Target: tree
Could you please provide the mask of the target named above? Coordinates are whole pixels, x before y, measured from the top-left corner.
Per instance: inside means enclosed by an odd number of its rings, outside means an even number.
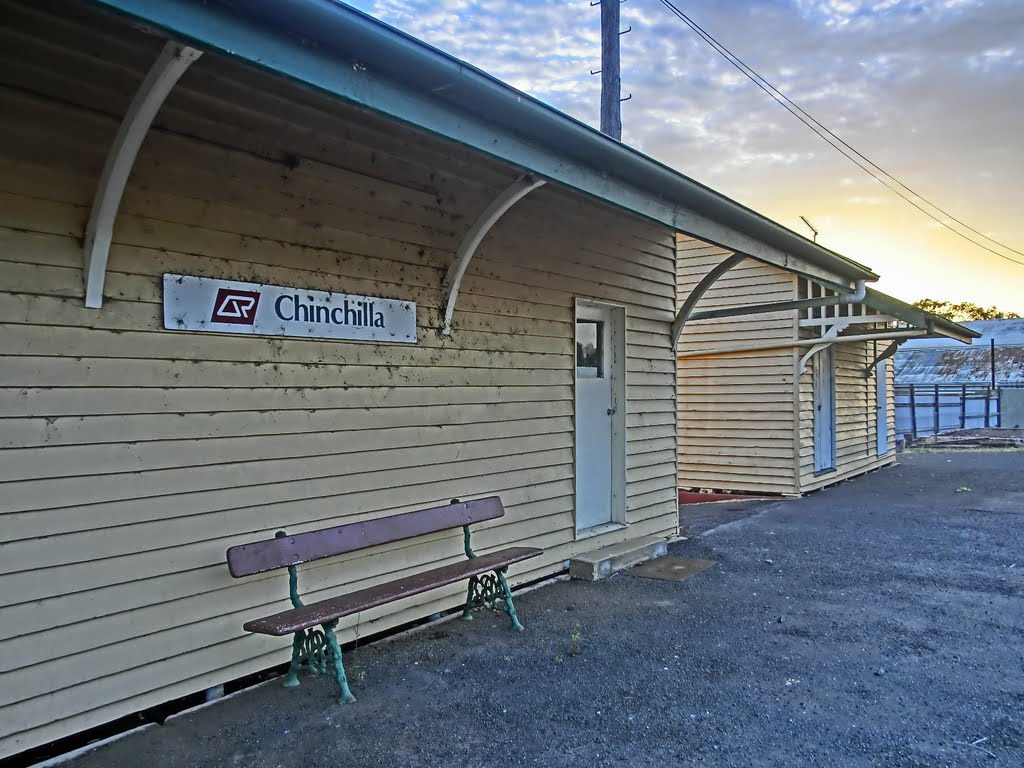
[[[1003,311],[994,306],[986,308],[968,301],[957,303],[926,298],[914,302],[914,306],[927,312],[945,317],[956,322],[961,322],[975,320],[1002,319],[1020,319],[1021,316],[1015,313]]]

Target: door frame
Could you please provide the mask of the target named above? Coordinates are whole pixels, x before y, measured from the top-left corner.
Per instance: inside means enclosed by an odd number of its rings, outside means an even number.
[[[622,305],[576,297],[574,301],[572,348],[573,396],[573,475],[574,501],[573,511],[575,535],[577,539],[587,538],[627,525],[626,498],[626,307]],[[580,474],[578,443],[578,407],[576,367],[576,322],[580,319],[594,319],[588,310],[606,311],[611,318],[606,327],[607,339],[607,348],[610,354],[608,368],[611,387],[612,407],[616,410],[612,416],[611,443],[611,518],[609,523],[582,529],[578,527]]]
[[[815,356],[812,373],[812,401],[814,457],[814,470],[816,475],[836,471],[837,451],[836,417],[837,413],[836,362],[835,345],[829,344]],[[824,429],[827,425],[830,438],[829,466],[823,466],[819,461],[823,451],[821,440],[825,436]],[[827,422],[820,418],[818,407],[821,396],[826,396],[830,406]]]
[[[880,457],[887,455],[891,449],[888,430],[888,412],[890,399],[888,385],[888,360],[880,360],[875,368],[876,378],[876,454]]]

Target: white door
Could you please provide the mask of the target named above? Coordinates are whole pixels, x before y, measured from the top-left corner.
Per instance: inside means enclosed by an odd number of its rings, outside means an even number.
[[[575,361],[576,528],[578,532],[625,520],[621,502],[624,482],[624,416],[621,366],[624,356],[622,309],[613,307],[579,303],[576,308]]]
[[[889,451],[888,430],[888,400],[887,395],[888,373],[888,360],[883,360],[876,365],[876,420],[877,442],[877,453],[880,457]]]
[[[820,472],[834,469],[836,452],[835,429],[836,404],[835,399],[835,357],[834,346],[829,345],[814,357],[813,372],[813,382],[815,471]]]

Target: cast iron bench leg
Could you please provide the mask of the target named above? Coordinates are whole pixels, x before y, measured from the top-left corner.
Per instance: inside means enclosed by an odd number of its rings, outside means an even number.
[[[473,618],[472,612],[476,606],[475,593],[477,582],[476,576],[470,578],[467,589],[467,597],[463,612],[461,619],[470,622]]]
[[[495,573],[504,593],[504,601],[506,610],[509,616],[514,630],[520,633],[524,629],[518,618],[514,605],[510,589],[504,576],[503,571],[495,571]]]
[[[481,607],[487,607],[494,610],[498,610],[498,602],[502,604],[502,610],[509,615],[514,631],[523,631],[523,627],[517,616],[513,602],[510,590],[504,577],[504,569],[499,569],[490,574],[485,574],[471,577],[469,582],[466,602],[461,619],[466,620],[472,620],[472,610]]]
[[[357,701],[349,688],[343,664],[341,649],[333,630],[339,621],[335,620],[322,624],[328,645],[327,655],[333,663],[335,674],[340,690],[339,703],[351,703]]]
[[[298,673],[303,661],[303,650],[306,632],[304,630],[300,630],[294,634],[293,639],[292,657],[286,679],[283,685],[286,688],[296,687],[300,685],[298,677]]]
[[[295,687],[299,685],[298,672],[304,667],[312,674],[316,675],[325,674],[328,647],[326,636],[322,631],[315,629],[297,631],[294,635],[292,657],[284,687]]]

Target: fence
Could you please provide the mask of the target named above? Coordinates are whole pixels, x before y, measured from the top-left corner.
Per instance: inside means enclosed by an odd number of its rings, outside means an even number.
[[[895,388],[896,420],[897,435],[910,435],[915,438],[963,429],[1001,426],[999,389],[976,385],[902,385]]]

